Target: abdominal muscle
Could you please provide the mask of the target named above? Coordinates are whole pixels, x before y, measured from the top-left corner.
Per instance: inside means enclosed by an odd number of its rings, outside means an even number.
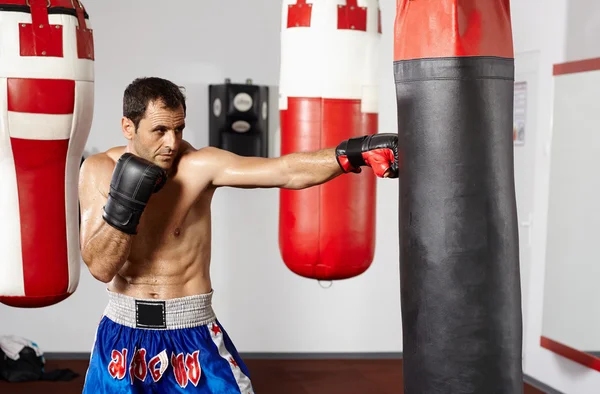
[[[210,277],[210,256],[211,234],[210,213],[205,212],[197,217],[188,217],[180,227],[174,220],[161,220],[160,215],[152,216],[144,223],[140,223],[140,229],[133,241],[129,258],[122,268],[109,284],[108,290],[137,298],[162,300],[209,293],[212,289]]]

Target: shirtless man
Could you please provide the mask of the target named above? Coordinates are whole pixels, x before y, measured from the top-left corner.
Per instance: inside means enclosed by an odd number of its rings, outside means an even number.
[[[122,128],[127,144],[87,158],[81,168],[79,189],[81,212],[81,249],[83,260],[96,280],[106,283],[109,301],[98,327],[84,389],[88,394],[140,392],[254,393],[247,369],[211,307],[212,289],[210,276],[211,232],[211,200],[218,187],[301,189],[321,184],[345,173],[361,171],[361,166],[369,166],[380,177],[397,177],[397,134],[378,134],[371,138],[357,138],[342,142],[338,147],[313,152],[295,153],[276,158],[243,157],[212,147],[196,149],[182,139],[186,112],[185,97],[179,88],[169,81],[158,78],[140,78],[131,83],[124,92]]]

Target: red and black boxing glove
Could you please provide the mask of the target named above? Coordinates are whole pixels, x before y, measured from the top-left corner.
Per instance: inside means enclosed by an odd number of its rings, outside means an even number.
[[[344,141],[339,144],[336,149],[336,157],[339,164],[342,169],[345,173],[352,172],[359,173],[362,166],[369,166],[378,177],[385,177],[387,172],[387,178],[398,178],[398,135],[382,133],[352,138]]]

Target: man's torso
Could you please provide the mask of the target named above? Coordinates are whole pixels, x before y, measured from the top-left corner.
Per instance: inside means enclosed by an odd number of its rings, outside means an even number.
[[[145,208],[138,227],[138,233],[134,236],[128,260],[108,286],[108,290],[135,297],[142,298],[168,299],[211,292],[210,271],[211,240],[211,216],[210,207],[214,189],[206,182],[197,182],[202,175],[194,173],[187,168],[185,151],[182,155],[164,187],[160,192],[153,195]],[[108,150],[107,154],[115,163],[125,151],[123,147]],[[107,195],[112,174],[108,175],[103,194]],[[195,176],[194,183],[188,179]]]

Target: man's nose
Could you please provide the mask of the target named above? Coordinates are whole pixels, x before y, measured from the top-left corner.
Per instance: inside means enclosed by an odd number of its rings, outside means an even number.
[[[174,149],[177,139],[176,134],[174,130],[169,130],[168,132],[164,134],[164,136],[163,140],[165,145],[170,148]]]

